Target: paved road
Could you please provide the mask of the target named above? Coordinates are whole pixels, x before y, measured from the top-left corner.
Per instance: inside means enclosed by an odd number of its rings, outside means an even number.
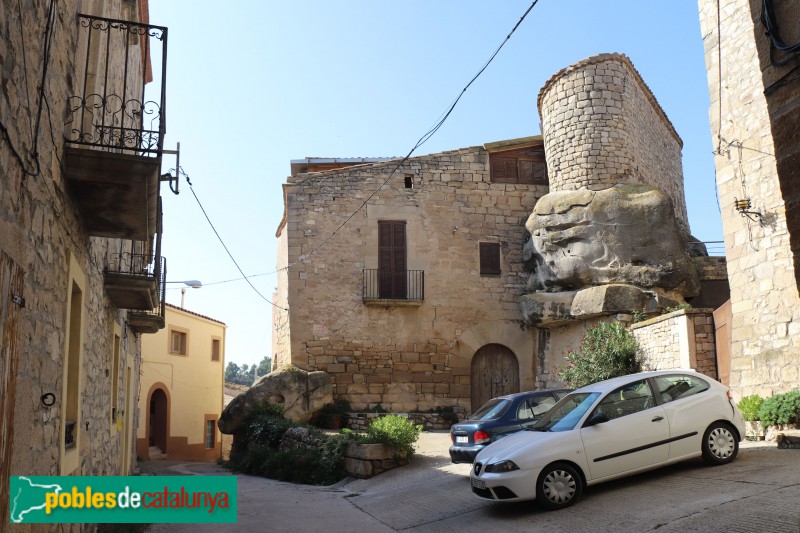
[[[497,504],[483,501],[471,496],[468,477],[469,465],[452,465],[447,455],[449,436],[445,433],[427,433],[422,435],[419,448],[410,465],[390,471],[370,480],[350,480],[333,487],[313,487],[289,484],[250,476],[239,476],[239,522],[235,525],[153,525],[148,532],[257,531],[284,532],[323,531],[327,533],[350,532],[482,532],[576,531],[741,532],[800,532],[800,450],[778,450],[773,443],[744,443],[738,458],[728,466],[708,468],[699,460],[588,488],[579,503],[565,511],[546,512],[532,502]],[[163,474],[204,474],[227,475],[223,469],[210,464],[153,462],[142,467]]]

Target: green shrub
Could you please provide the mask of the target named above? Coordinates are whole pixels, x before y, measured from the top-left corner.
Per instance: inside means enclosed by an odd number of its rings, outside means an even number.
[[[410,457],[414,451],[413,445],[417,440],[423,428],[421,425],[415,425],[404,416],[394,414],[390,414],[374,420],[368,428],[367,434],[370,441],[378,442],[392,446],[401,451],[405,452],[406,456]]]
[[[556,369],[557,378],[573,388],[579,388],[583,386],[610,378],[642,371],[642,360],[638,352],[638,346],[634,337],[620,322],[596,324],[589,329],[581,341],[578,349],[568,351],[565,355],[567,364]]]
[[[743,416],[745,421],[751,421],[760,420],[759,415],[759,410],[764,400],[763,398],[758,395],[750,395],[742,398],[737,405]]]
[[[800,391],[791,391],[783,394],[778,394],[764,400],[760,407],[758,414],[761,421],[766,425],[786,424],[797,423],[800,418]]]
[[[248,440],[252,443],[263,445],[273,448],[277,448],[285,432],[293,426],[292,422],[279,415],[269,412],[265,412],[259,414],[252,418],[247,427]]]

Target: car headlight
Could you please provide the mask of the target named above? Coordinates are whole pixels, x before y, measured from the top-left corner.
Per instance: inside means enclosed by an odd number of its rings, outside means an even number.
[[[507,460],[496,463],[487,466],[485,472],[501,473],[508,472],[516,470],[519,470],[519,468],[512,460]]]

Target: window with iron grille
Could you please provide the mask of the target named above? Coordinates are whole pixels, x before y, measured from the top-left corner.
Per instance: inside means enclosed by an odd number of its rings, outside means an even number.
[[[491,243],[481,242],[479,245],[480,269],[480,276],[496,276],[501,274],[500,265],[500,243]]]
[[[206,425],[205,430],[205,447],[210,449],[215,447],[216,437],[216,421],[212,419],[204,421]]]

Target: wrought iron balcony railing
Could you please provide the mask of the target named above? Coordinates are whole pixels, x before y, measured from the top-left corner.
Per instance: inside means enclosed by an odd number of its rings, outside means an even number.
[[[77,83],[80,93],[67,98],[72,119],[67,123],[66,140],[69,144],[146,156],[161,157],[165,127],[165,90],[167,50],[167,28],[134,22],[79,14],[80,29],[77,50],[77,64],[83,71],[83,76]],[[160,56],[160,90],[145,94],[145,85],[154,78],[150,59]]]
[[[363,300],[409,300],[420,301],[424,300],[424,271],[420,270],[398,271],[400,272],[376,269],[363,269]]]

